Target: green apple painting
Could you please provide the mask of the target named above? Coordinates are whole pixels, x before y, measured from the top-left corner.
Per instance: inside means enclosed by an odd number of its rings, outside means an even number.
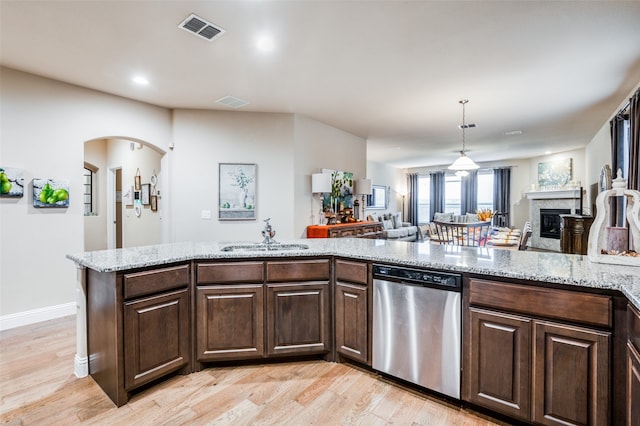
[[[33,178],[33,187],[34,207],[39,208],[49,208],[54,207],[61,208],[65,208],[69,206],[69,182],[65,180],[43,179]]]
[[[0,197],[22,197],[24,194],[24,183],[23,170],[18,168],[0,166]]]

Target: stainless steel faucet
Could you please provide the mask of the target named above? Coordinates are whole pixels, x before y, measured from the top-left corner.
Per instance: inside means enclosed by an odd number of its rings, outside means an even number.
[[[265,224],[265,228],[262,231],[262,236],[264,237],[263,244],[269,244],[278,243],[273,239],[276,234],[276,232],[272,227],[269,222],[271,218],[268,218],[264,220]]]

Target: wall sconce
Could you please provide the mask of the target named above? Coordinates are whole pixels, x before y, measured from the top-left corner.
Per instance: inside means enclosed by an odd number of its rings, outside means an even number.
[[[312,177],[311,184],[311,193],[319,195],[320,205],[320,212],[318,220],[318,224],[322,224],[323,210],[323,198],[324,194],[331,192],[331,175],[327,173],[315,173],[310,176]]]
[[[355,185],[354,192],[357,195],[361,195],[362,199],[362,204],[360,208],[362,213],[362,217],[364,220],[365,206],[366,206],[365,197],[367,195],[372,195],[372,183],[370,179],[363,178],[365,179],[360,179],[355,181]]]

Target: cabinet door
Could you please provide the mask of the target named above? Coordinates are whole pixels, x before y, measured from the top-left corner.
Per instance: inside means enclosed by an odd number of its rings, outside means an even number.
[[[630,426],[632,425],[640,419],[640,356],[631,343],[627,343],[628,364],[627,371],[627,399],[626,424]]]
[[[124,304],[124,354],[125,388],[129,390],[190,364],[190,334],[189,291],[185,289],[148,298],[129,301]]]
[[[368,330],[367,287],[362,285],[350,284],[342,282],[336,282],[335,291],[335,307],[336,349],[338,353],[345,356],[370,365],[368,358]]]
[[[329,304],[329,281],[315,281],[303,283],[280,283],[268,284],[267,291],[267,329],[268,355],[274,355],[320,353],[328,352],[331,348],[329,338],[330,319]]]
[[[527,421],[530,419],[530,392],[531,322],[528,318],[471,308],[470,313],[470,331],[467,335],[466,349],[469,353],[465,376],[467,383],[463,387],[465,394],[463,398],[478,405],[503,413],[511,417]]]
[[[196,296],[197,323],[196,330],[196,357],[198,361],[211,361],[229,359],[240,359],[262,357],[264,353],[263,324],[264,311],[263,304],[263,284],[250,285],[197,287]]]
[[[546,322],[536,322],[534,329],[533,421],[544,425],[609,425],[609,392],[610,375],[609,371],[610,333]]]

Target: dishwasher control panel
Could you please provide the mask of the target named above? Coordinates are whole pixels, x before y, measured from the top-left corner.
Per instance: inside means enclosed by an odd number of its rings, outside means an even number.
[[[461,275],[459,274],[426,270],[377,264],[373,264],[373,271],[374,279],[391,279],[409,283],[440,286],[449,288],[452,290],[460,290],[461,286]]]

